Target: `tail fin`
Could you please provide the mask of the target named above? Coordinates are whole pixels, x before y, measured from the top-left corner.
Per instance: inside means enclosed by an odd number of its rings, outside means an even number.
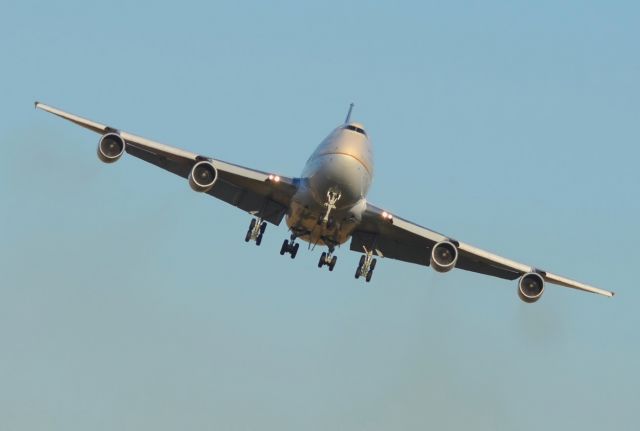
[[[351,103],[346,117],[344,122],[345,124],[349,123],[351,115],[354,105],[354,103]]]

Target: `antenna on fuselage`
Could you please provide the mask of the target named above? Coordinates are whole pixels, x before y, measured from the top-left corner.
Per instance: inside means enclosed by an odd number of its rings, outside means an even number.
[[[354,105],[354,103],[351,103],[346,117],[344,122],[345,124],[349,123],[351,115]]]

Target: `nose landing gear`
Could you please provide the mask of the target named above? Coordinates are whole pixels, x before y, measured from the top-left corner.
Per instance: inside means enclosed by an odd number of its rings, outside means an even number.
[[[247,232],[245,236],[245,242],[254,241],[258,247],[260,245],[265,231],[267,226],[266,222],[259,218],[252,218]]]
[[[327,192],[327,202],[323,203],[326,208],[326,212],[321,220],[321,223],[326,226],[328,224],[331,211],[335,209],[337,201],[341,198],[342,195],[340,191],[331,189]]]

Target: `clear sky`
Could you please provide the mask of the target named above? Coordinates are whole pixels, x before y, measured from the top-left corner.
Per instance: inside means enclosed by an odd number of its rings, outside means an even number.
[[[59,2],[2,1],[0,17],[0,399],[0,430],[329,430],[560,430],[637,430],[640,399],[639,235],[640,3],[633,1],[423,2],[374,5],[370,2],[174,2]],[[295,176],[318,142],[343,119],[350,101],[356,102],[353,118],[364,123],[375,144],[377,172],[369,200],[404,217],[480,247],[617,292],[613,300],[550,285],[539,302],[530,306],[518,300],[515,283],[459,271],[441,275],[426,267],[381,260],[369,286],[352,278],[359,256],[342,247],[334,273],[315,267],[320,251],[302,249],[294,261],[277,253],[287,229],[270,226],[261,247],[243,243],[249,216],[210,197],[191,192],[186,181],[128,156],[114,165],[102,165],[95,155],[98,136],[32,108],[35,99],[178,147],[257,168]]]

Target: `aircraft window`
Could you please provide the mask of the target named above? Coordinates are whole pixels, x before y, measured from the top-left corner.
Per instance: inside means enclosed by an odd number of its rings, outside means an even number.
[[[356,132],[362,134],[366,136],[366,132],[362,129],[358,127],[351,125],[346,125],[345,128]]]

